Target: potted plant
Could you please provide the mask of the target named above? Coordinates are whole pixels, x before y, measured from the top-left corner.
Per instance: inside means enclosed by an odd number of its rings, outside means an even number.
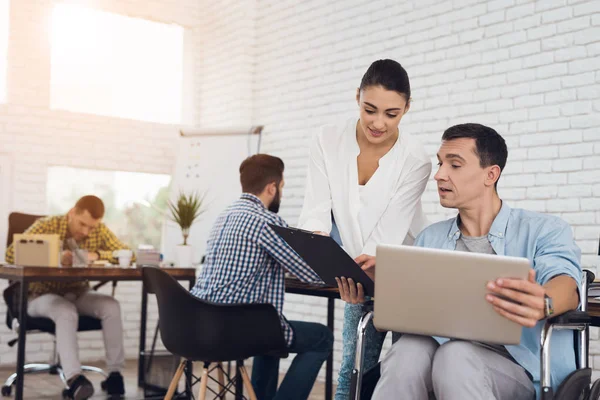
[[[178,197],[176,203],[168,201],[168,205],[171,219],[179,225],[182,231],[183,239],[183,244],[177,246],[176,260],[179,267],[191,267],[193,263],[193,251],[192,246],[187,243],[191,227],[194,222],[205,210],[201,209],[202,203],[202,197],[195,193],[187,195],[181,192]]]

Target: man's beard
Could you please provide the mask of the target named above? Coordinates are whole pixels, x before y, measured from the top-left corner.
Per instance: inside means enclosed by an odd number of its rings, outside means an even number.
[[[281,197],[280,192],[278,187],[277,187],[275,196],[268,208],[268,210],[272,212],[277,214],[279,210],[281,201]]]

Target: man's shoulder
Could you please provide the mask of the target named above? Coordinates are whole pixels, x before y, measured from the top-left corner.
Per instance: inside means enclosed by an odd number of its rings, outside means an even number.
[[[238,201],[222,213],[222,219],[227,219],[232,216],[237,215],[245,225],[253,225],[261,228],[268,224],[283,226],[287,226],[286,222],[278,215],[261,207],[258,207],[246,201]]]
[[[434,223],[423,229],[420,234],[416,237],[415,245],[426,247],[436,247],[440,245],[446,240],[449,233],[452,227],[456,220],[456,216],[452,218]]]
[[[54,233],[55,230],[57,230],[61,222],[67,217],[64,215],[55,215],[49,216],[42,217],[36,220],[30,229],[33,229],[37,231],[37,233]]]
[[[112,232],[104,222],[100,222],[97,226],[96,232],[106,233],[112,233]]]
[[[525,228],[532,230],[538,231],[541,229],[547,230],[562,229],[569,227],[569,224],[561,218],[557,216],[518,208],[512,208],[509,221],[511,227],[521,230]]]
[[[265,209],[260,215],[260,220],[263,225],[265,228],[267,224],[274,225],[278,226],[287,227],[288,225],[282,217],[277,214]]]

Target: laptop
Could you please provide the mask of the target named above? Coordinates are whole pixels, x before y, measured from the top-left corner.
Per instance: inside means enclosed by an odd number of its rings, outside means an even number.
[[[341,277],[351,278],[356,282],[362,284],[365,295],[372,296],[374,289],[374,282],[348,254],[330,237],[295,228],[288,228],[279,226],[272,224],[268,224],[281,238],[287,242],[319,277],[327,284],[331,286],[338,286],[334,278]]]
[[[378,245],[377,250],[374,311],[374,323],[377,328],[396,332],[453,338],[505,345],[520,343],[522,327],[498,314],[485,299],[487,292],[486,283],[499,278],[519,278],[526,279],[531,268],[529,259],[523,258],[395,245]]]

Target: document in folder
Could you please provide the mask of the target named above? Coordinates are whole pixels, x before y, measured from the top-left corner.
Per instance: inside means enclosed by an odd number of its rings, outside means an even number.
[[[286,228],[270,224],[269,226],[298,253],[298,254],[319,276],[326,284],[333,286],[338,286],[334,278],[341,277],[352,278],[356,283],[361,283],[364,289],[364,294],[368,296],[373,296],[374,292],[374,282],[361,268],[331,237],[316,234],[306,231],[294,228]]]
[[[60,253],[60,239],[58,234],[15,234],[13,242],[14,246],[15,264],[21,266],[59,267]]]

